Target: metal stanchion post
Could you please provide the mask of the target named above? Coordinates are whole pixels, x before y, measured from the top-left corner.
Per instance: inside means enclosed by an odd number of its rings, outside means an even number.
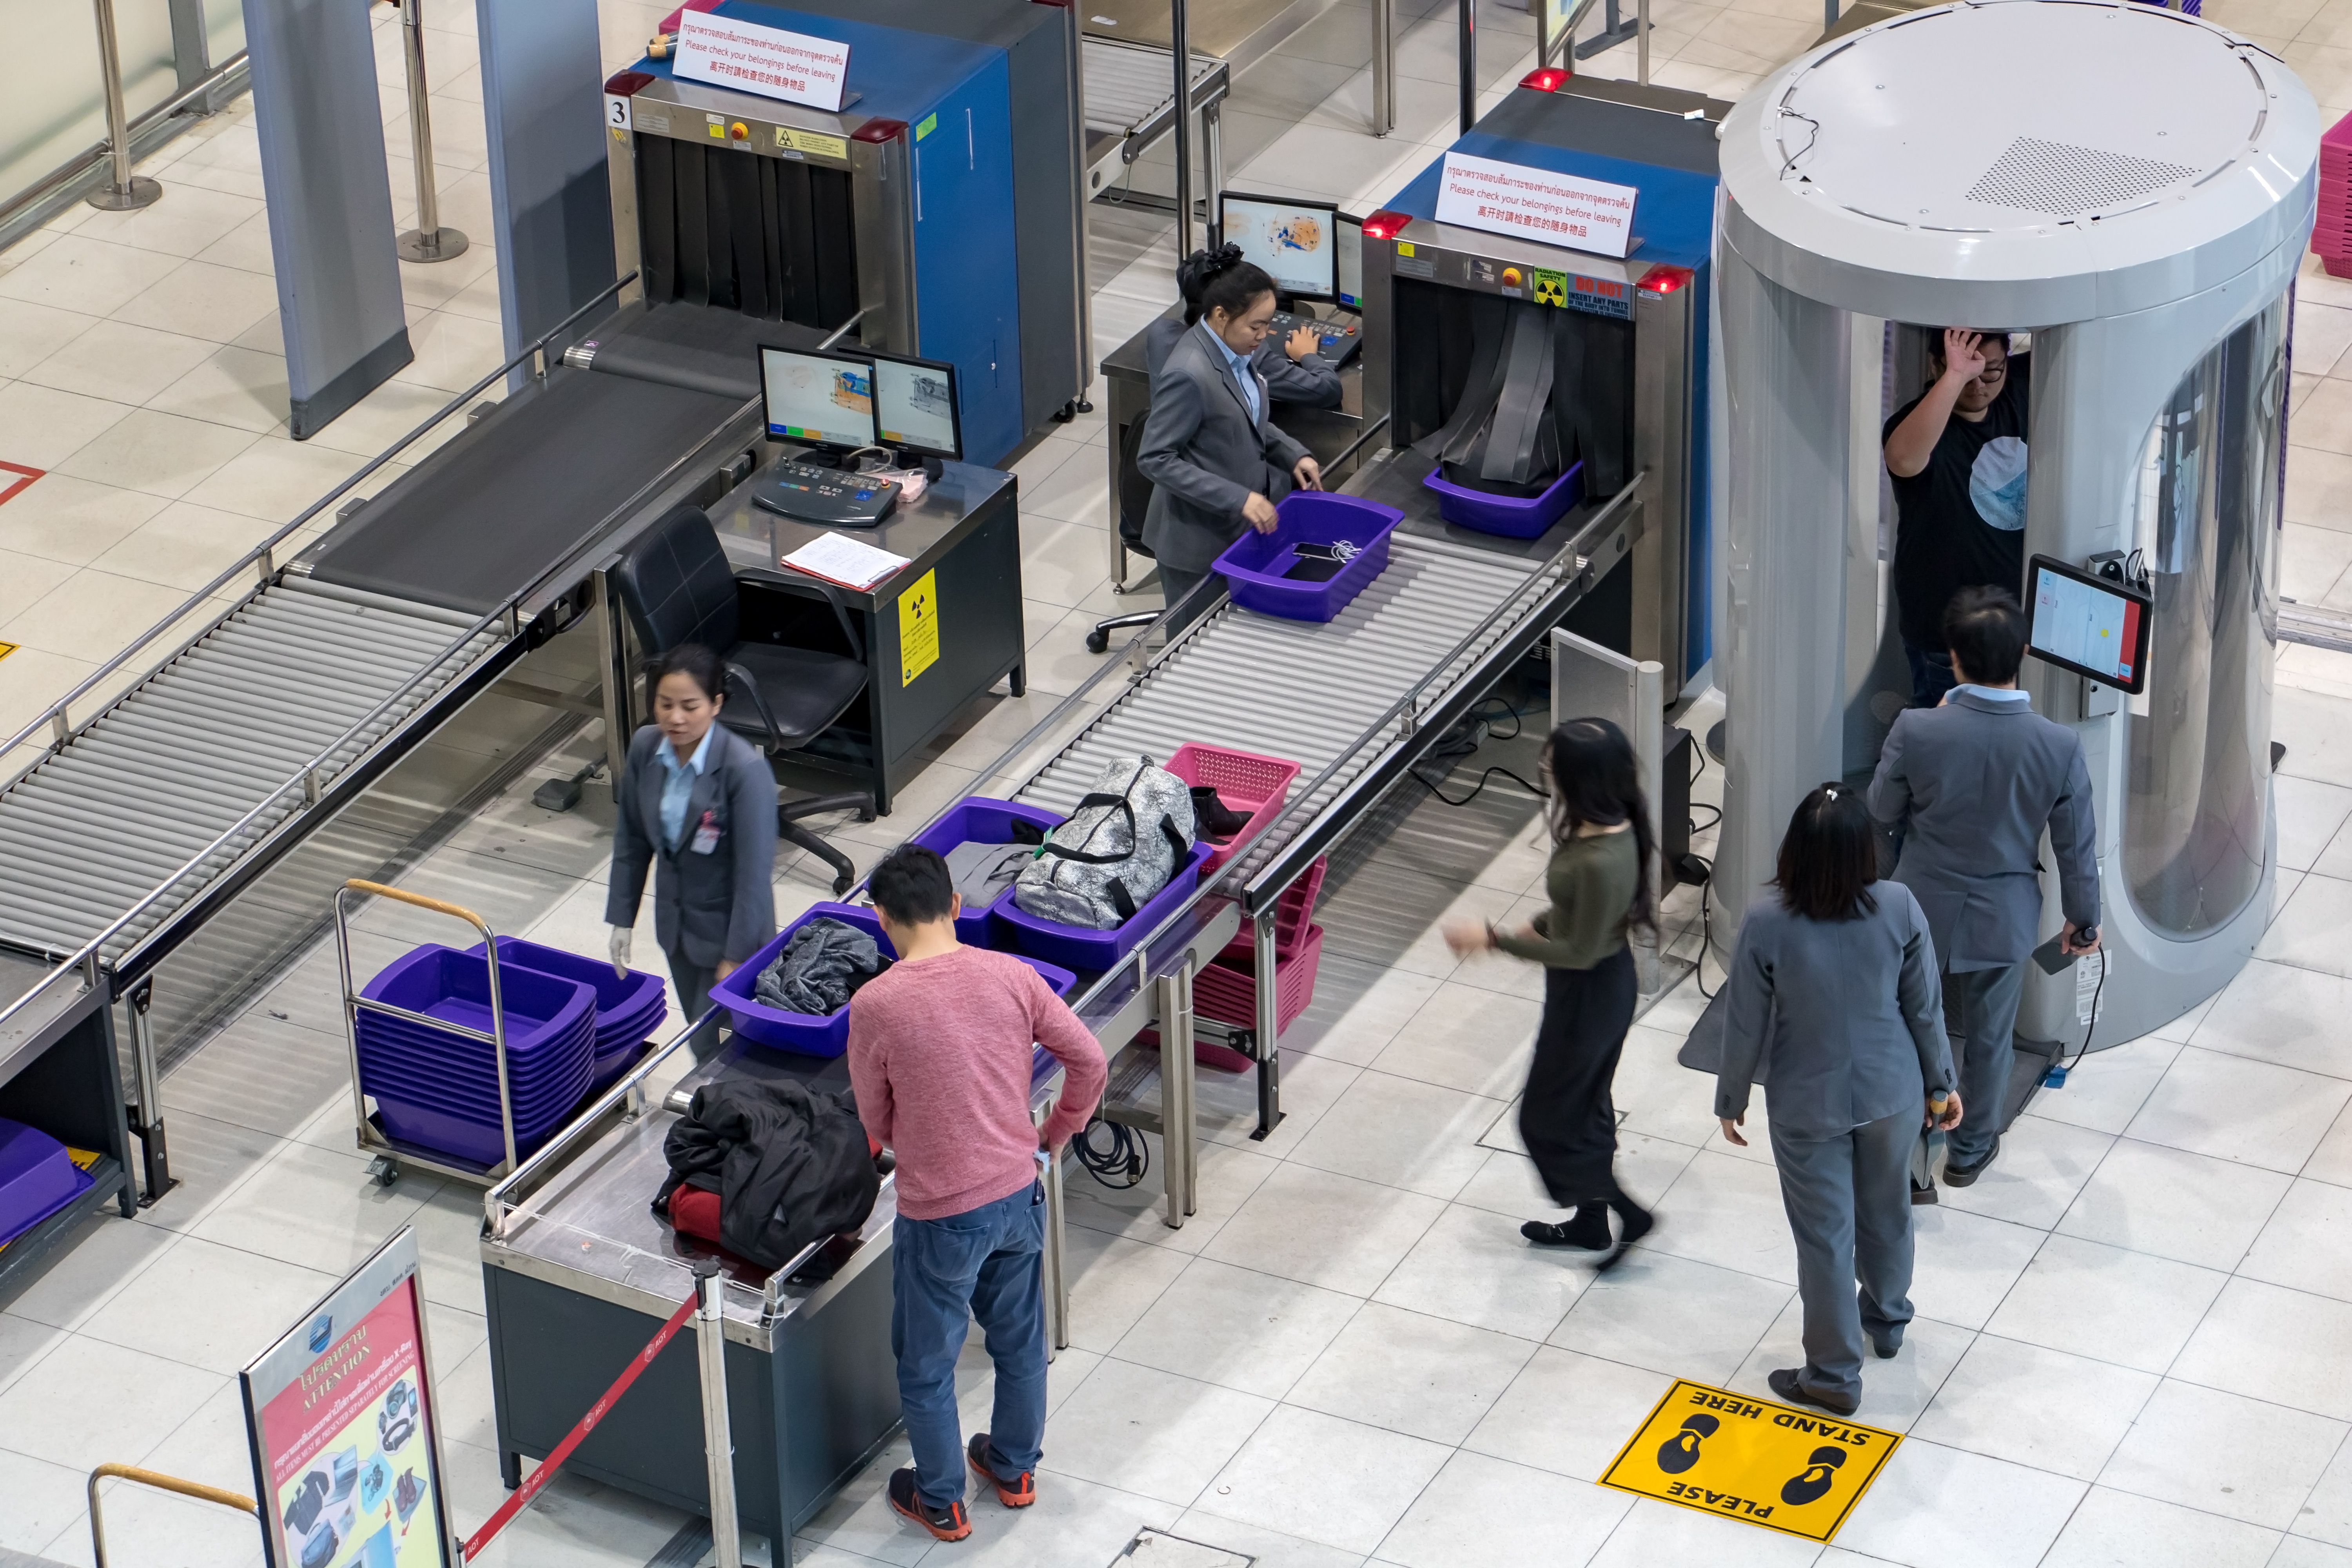
[[[1835,26],[1839,19],[1839,8],[1838,0],[1824,0],[1824,31]]]
[[[1457,0],[1458,87],[1460,132],[1466,134],[1475,123],[1478,91],[1476,60],[1475,18],[1476,0]]]
[[[731,1437],[726,1382],[723,1319],[724,1276],[717,1260],[704,1257],[695,1263],[697,1296],[696,1321],[712,1530],[716,1568],[742,1568],[741,1542],[734,1486]]]
[[[1161,1116],[1163,1148],[1163,1179],[1167,1205],[1165,1223],[1171,1228],[1181,1228],[1186,1216],[1197,1211],[1197,1203],[1192,986],[1194,959],[1189,953],[1181,966],[1160,980],[1159,1013],[1162,1070]]]
[[[1637,0],[1636,12],[1637,67],[1637,79],[1640,85],[1649,85],[1651,76],[1650,57],[1651,44],[1649,13],[1649,0]],[[1835,0],[1827,0],[1828,4],[1834,5]]]
[[[133,1069],[139,1123],[131,1129],[141,1143],[142,1179],[142,1207],[150,1206],[177,1184],[169,1173],[168,1152],[160,1090],[160,1079],[150,1015],[152,994],[152,981],[140,983],[129,998],[133,1050]]]
[[[95,0],[95,13],[111,167],[111,183],[91,193],[86,199],[89,205],[101,210],[119,211],[142,208],[158,200],[163,193],[158,182],[131,172],[130,136],[113,0]]]
[[[418,227],[398,235],[395,247],[402,259],[424,264],[450,259],[466,252],[469,243],[463,232],[440,225],[433,158],[420,0],[401,0],[412,149],[417,193]]]
[[[1174,75],[1173,120],[1172,123],[1176,212],[1175,234],[1179,264],[1194,249],[1192,167],[1192,106],[1189,37],[1186,0],[1171,0],[1171,51]]]
[[[1386,137],[1395,129],[1395,68],[1396,65],[1395,0],[1371,0],[1372,47],[1372,133],[1377,137]]]
[[[1225,184],[1222,143],[1222,104],[1221,100],[1202,109],[1200,118],[1206,180],[1204,193],[1205,224],[1210,247],[1216,247],[1224,242],[1219,194]]]
[[[1278,1045],[1276,907],[1271,904],[1253,921],[1252,933],[1255,972],[1258,977],[1253,1018],[1257,1067],[1259,1138],[1266,1136],[1282,1119],[1279,1099],[1280,1061]]]

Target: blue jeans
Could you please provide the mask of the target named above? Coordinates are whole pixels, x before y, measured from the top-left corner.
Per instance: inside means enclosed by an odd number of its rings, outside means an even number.
[[[965,1464],[955,1390],[955,1372],[971,1318],[979,1320],[996,1373],[991,1444],[1006,1477],[1037,1467],[1045,1416],[1047,1362],[1041,1282],[1045,1205],[1043,1185],[1034,1183],[1026,1189],[977,1208],[935,1220],[896,1219],[894,1229],[894,1295],[892,1335],[905,1425],[913,1450],[919,1492],[929,1506],[944,1507],[964,1497]]]
[[[1905,639],[1904,647],[1913,683],[1912,707],[1931,708],[1937,706],[1957,683],[1948,650],[1929,649]]]

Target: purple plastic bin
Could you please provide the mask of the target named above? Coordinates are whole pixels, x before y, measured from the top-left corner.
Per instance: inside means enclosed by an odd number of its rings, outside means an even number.
[[[457,1079],[428,1053],[363,1040],[358,1053],[364,1091],[378,1097],[415,1100],[495,1119],[499,1113],[495,1077],[481,1082]],[[519,1122],[566,1111],[588,1088],[592,1063],[584,1058],[572,1064],[562,1076],[527,1083],[509,1079],[510,1095]]]
[[[499,965],[501,1001],[505,1012],[509,1082],[520,1120],[541,1108],[541,1096],[570,1097],[551,1115],[568,1109],[585,1089],[593,1055],[594,989],[584,984],[513,963],[502,955]],[[382,1102],[409,1095],[448,1104],[443,1096],[456,1096],[459,1104],[486,1105],[496,1122],[497,1071],[492,1047],[485,1043],[362,1010],[357,1016],[361,1089]],[[365,986],[362,995],[431,1016],[488,1031],[488,965],[483,957],[426,943],[390,965]]]
[[[396,1140],[458,1157],[488,1167],[505,1160],[504,1136],[495,1121],[487,1124],[413,1103],[378,1099],[378,1118],[384,1131]],[[544,1143],[562,1124],[559,1121],[528,1135],[519,1126],[516,1140],[518,1159],[525,1157]]]
[[[1216,559],[1213,569],[1226,576],[1230,598],[1240,606],[1269,616],[1309,622],[1329,622],[1387,567],[1391,536],[1404,515],[1399,510],[1354,497],[1318,491],[1294,491],[1277,503],[1278,525],[1267,535],[1248,529]],[[1302,543],[1332,544],[1345,542],[1359,546],[1359,553],[1329,579],[1318,582],[1292,579],[1283,575],[1297,562],[1297,546]]]
[[[989,797],[971,796],[962,799],[910,841],[943,855],[965,842],[1016,843],[1013,825],[1022,822],[1045,830],[1058,826],[1065,818],[1049,811]],[[956,921],[957,938],[968,945],[992,946],[988,905],[963,910]]]
[[[19,1122],[0,1118],[0,1244],[9,1243],[62,1209],[93,1184],[93,1177],[72,1163],[64,1145],[47,1134]]]
[[[1019,910],[1013,900],[1015,889],[1007,889],[990,908],[991,919],[1000,923],[1003,937],[996,945],[1024,956],[1081,972],[1110,969],[1168,916],[1194,890],[1202,868],[1219,847],[1202,839],[1167,883],[1127,921],[1113,930],[1097,931],[1040,920]]]
[[[1480,532],[1510,538],[1535,539],[1548,531],[1582,497],[1581,462],[1572,465],[1545,490],[1532,497],[1503,496],[1459,486],[1443,479],[1441,469],[1433,468],[1423,483],[1438,495],[1442,518],[1447,522]]]
[[[751,958],[710,989],[713,1004],[724,1006],[735,1016],[737,1031],[755,1043],[813,1056],[837,1057],[846,1052],[848,1007],[823,1016],[798,1014],[768,1005],[756,1000],[757,979],[782,952],[794,932],[814,920],[828,917],[873,935],[885,957],[897,957],[872,910],[823,901],[813,906]],[[1053,964],[1024,956],[1022,961],[1036,971],[1059,995],[1066,995],[1076,983],[1076,975]]]
[[[590,986],[595,993],[595,1051],[600,1062],[609,1054],[640,1044],[656,1033],[668,1012],[661,976],[632,969],[626,977],[616,975],[609,962],[515,938],[500,938],[499,943],[501,963],[524,967]],[[474,957],[484,956],[487,943],[478,943],[467,952]]]
[[[487,1031],[490,1020],[488,964],[482,957],[436,944],[423,944],[382,971],[362,992],[367,998]],[[500,959],[500,1000],[506,1019],[509,1055],[530,1053],[575,1033],[583,1016],[592,1019],[597,995],[591,987]],[[476,1053],[487,1063],[491,1051],[488,1043],[447,1036],[449,1046]],[[384,1018],[385,1023],[404,1024],[405,1020]]]

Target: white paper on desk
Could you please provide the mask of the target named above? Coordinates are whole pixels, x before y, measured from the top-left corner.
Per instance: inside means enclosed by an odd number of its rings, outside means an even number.
[[[781,559],[781,565],[856,590],[865,591],[911,563],[910,560],[831,531],[814,541]]]

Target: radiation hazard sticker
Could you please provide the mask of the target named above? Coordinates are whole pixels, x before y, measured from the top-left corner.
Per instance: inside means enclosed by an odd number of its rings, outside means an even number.
[[[898,600],[902,687],[910,683],[939,660],[940,650],[939,614],[935,572],[927,572]]]
[[[1531,298],[1536,303],[1565,308],[1568,301],[1566,275],[1559,271],[1535,269],[1531,272],[1532,281]]]
[[[1680,1380],[1674,1384],[1601,1478],[1602,1485],[1820,1542],[1829,1542],[1902,1439],[1900,1434]]]

